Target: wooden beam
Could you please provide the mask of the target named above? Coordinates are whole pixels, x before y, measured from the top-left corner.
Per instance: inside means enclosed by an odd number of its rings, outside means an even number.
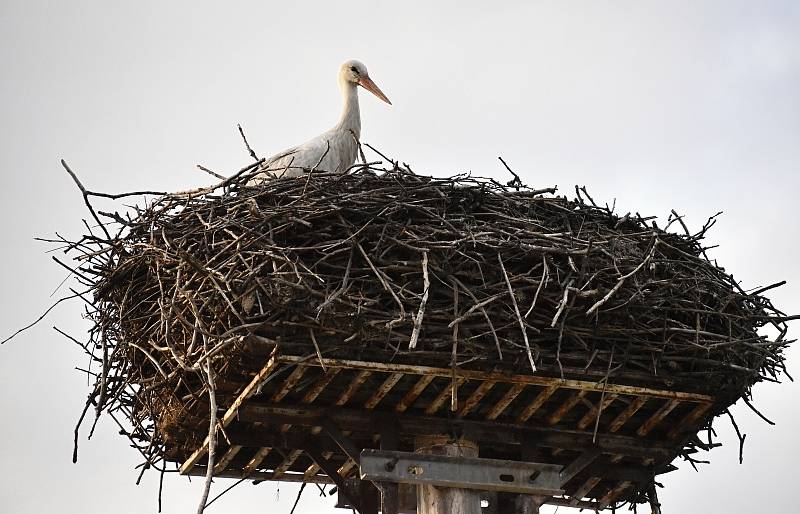
[[[302,454],[303,450],[296,449],[291,451],[284,459],[279,466],[274,469],[273,474],[274,478],[278,479],[285,474],[294,463]]]
[[[699,404],[669,431],[668,436],[671,439],[676,439],[680,434],[689,430],[697,431],[696,422],[711,408],[712,404],[710,403],[703,403]]]
[[[488,372],[472,370],[458,369],[458,376],[472,380],[492,380],[498,382],[545,386],[556,385],[560,388],[612,393],[670,399],[679,399],[685,401],[713,401],[713,397],[702,394],[653,388],[577,380],[569,380],[538,375],[512,375],[499,372]],[[321,359],[326,367],[351,369],[395,373],[422,375],[432,375],[442,377],[452,377],[452,369],[389,363],[379,363],[363,361],[338,359]],[[308,360],[304,357],[292,356],[281,356],[281,362],[290,363],[302,363],[307,366],[320,366],[319,360]]]
[[[275,348],[264,366],[243,389],[219,421],[221,427],[227,427],[236,416],[244,401],[257,391],[262,383],[272,372],[276,368],[280,362],[277,357],[277,348]],[[187,474],[208,451],[209,443],[209,436],[206,436],[203,442],[180,467],[180,474]]]
[[[673,444],[655,440],[642,440],[637,437],[603,433],[594,434],[590,431],[528,425],[523,426],[499,422],[412,415],[407,413],[394,413],[393,417],[399,432],[409,436],[447,434],[456,433],[475,441],[508,445],[522,445],[533,441],[544,447],[577,450],[594,446],[606,453],[622,454],[637,457],[667,458],[673,456],[674,450]],[[262,404],[250,402],[240,410],[240,418],[244,421],[258,421],[267,424],[292,424],[310,427],[321,425],[322,416],[329,416],[342,430],[373,434],[386,412],[368,412],[360,410],[315,407],[306,405],[290,406],[283,404]]]
[[[598,505],[600,511],[606,508],[618,498],[622,493],[626,489],[632,484],[628,481],[622,481],[615,486],[606,493],[603,497],[598,500]]]
[[[675,408],[681,402],[678,400],[671,400],[662,405],[637,431],[638,436],[645,436]]]
[[[584,451],[567,466],[560,471],[559,475],[561,480],[560,487],[562,488],[573,478],[595,460],[601,453],[597,448],[591,448]]]
[[[251,476],[255,469],[260,465],[263,460],[271,451],[271,447],[261,447],[259,449],[245,466],[243,469],[242,476],[247,477]],[[215,473],[216,476],[221,476],[221,473]]]
[[[650,398],[643,396],[639,396],[629,403],[625,410],[620,413],[609,425],[609,431],[613,433],[618,431]]]
[[[324,458],[318,450],[310,448],[307,452],[309,456],[337,486],[339,493],[352,505],[360,512],[361,508],[357,495],[353,493],[334,465],[329,460]]]
[[[550,385],[541,391],[534,399],[518,416],[516,422],[519,423],[524,423],[547,401],[558,388],[558,385]]]
[[[433,375],[423,375],[398,403],[395,407],[396,412],[403,412],[413,405],[413,404],[420,395],[427,387],[434,378],[437,378]]]
[[[333,368],[327,370],[324,374],[305,395],[302,401],[304,403],[312,403],[324,390],[342,369],[340,368]]]
[[[606,394],[599,407],[596,405],[591,408],[581,419],[578,424],[578,428],[582,430],[595,423],[599,414],[613,402],[617,398],[617,394]]]
[[[343,393],[339,397],[335,403],[336,406],[342,406],[346,404],[366,380],[373,372],[368,370],[360,370]]]
[[[586,393],[585,389],[573,393],[570,397],[549,416],[547,421],[549,425],[555,425],[580,401]]]
[[[438,411],[444,402],[451,396],[453,388],[457,389],[467,379],[461,378],[457,378],[454,384],[448,384],[448,386],[444,388],[440,392],[428,406],[425,410],[425,414],[433,414]]]
[[[487,414],[486,419],[489,420],[494,420],[502,414],[513,401],[527,386],[524,384],[513,384],[497,404],[492,407]]]
[[[576,490],[571,497],[570,506],[577,506],[580,501],[590,493],[592,489],[600,483],[602,479],[598,477],[590,477],[580,486]]]
[[[241,450],[242,446],[236,445],[231,445],[228,449],[224,455],[215,463],[214,470],[214,475],[220,473],[226,469],[228,465],[238,453]]]
[[[374,409],[385,396],[399,381],[405,374],[401,372],[396,372],[390,374],[369,399],[364,403],[364,408],[369,409]]]
[[[458,417],[464,417],[478,405],[478,404],[483,398],[492,388],[496,382],[492,381],[484,381],[477,387],[466,401],[458,413]]]
[[[271,401],[274,403],[280,402],[291,390],[299,381],[308,369],[306,366],[298,365],[289,375],[278,390],[272,395]]]

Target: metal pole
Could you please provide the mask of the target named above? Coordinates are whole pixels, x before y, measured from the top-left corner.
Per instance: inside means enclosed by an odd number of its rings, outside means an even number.
[[[445,488],[428,485],[418,485],[417,490],[417,514],[449,514],[453,513],[468,514],[481,514],[481,499],[480,492],[476,490]],[[415,439],[415,453],[462,457],[478,457],[478,447],[474,442],[462,439],[454,441],[446,436],[420,436]]]

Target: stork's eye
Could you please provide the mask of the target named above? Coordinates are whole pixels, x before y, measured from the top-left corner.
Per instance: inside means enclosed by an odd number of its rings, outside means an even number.
[[[353,73],[358,74],[358,71],[356,67],[355,66],[351,66],[350,69]]]

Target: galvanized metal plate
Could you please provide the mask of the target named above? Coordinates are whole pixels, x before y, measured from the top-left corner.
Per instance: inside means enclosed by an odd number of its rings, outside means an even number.
[[[562,495],[560,472],[563,467],[559,465],[492,459],[426,455],[409,452],[364,449],[360,455],[360,479],[370,481],[430,485],[453,488],[511,492],[547,496]]]

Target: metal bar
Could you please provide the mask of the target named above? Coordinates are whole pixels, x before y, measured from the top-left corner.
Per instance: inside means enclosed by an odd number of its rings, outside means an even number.
[[[466,401],[461,409],[458,413],[459,418],[460,417],[466,416],[470,411],[476,407],[481,400],[492,388],[496,382],[494,381],[484,381],[477,387]]]
[[[549,386],[554,385],[561,388],[612,393],[631,395],[642,395],[655,398],[676,399],[687,401],[707,402],[713,401],[713,397],[707,395],[695,393],[616,384],[604,384],[600,382],[595,382],[549,377],[538,375],[510,375],[500,372],[489,372],[459,369],[458,376],[473,380],[491,380],[508,383],[519,383],[529,385]],[[326,367],[341,368],[420,375],[432,375],[442,377],[452,377],[452,369],[444,368],[388,363],[378,363],[354,360],[334,359],[321,359]],[[320,362],[316,360],[308,360],[304,357],[294,356],[283,356],[280,361],[288,363],[302,363],[307,366],[320,366]]]
[[[221,427],[227,427],[235,417],[244,401],[253,394],[276,367],[279,363],[277,356],[277,347],[272,352],[270,357],[265,365],[244,388],[224,414],[220,421]],[[203,442],[180,467],[180,474],[187,474],[208,451],[209,443],[209,436],[206,436]]]
[[[527,421],[558,388],[556,385],[550,385],[540,392],[528,406],[521,412],[517,418],[517,423],[523,423]]]
[[[360,477],[368,480],[421,485],[431,485],[450,488],[513,492],[540,495],[560,495],[564,492],[559,486],[559,477],[560,465],[534,463],[524,463],[516,461],[421,454],[408,452],[388,451],[365,449],[361,454]]]
[[[645,436],[676,407],[681,402],[678,400],[671,400],[667,402],[660,408],[636,431],[639,436]]]
[[[526,385],[524,384],[513,384],[511,388],[506,393],[498,403],[493,406],[487,414],[486,419],[489,420],[493,420],[500,416],[519,394],[525,389]]]
[[[623,412],[622,412],[613,420],[609,426],[609,431],[613,433],[617,431],[647,402],[649,398],[643,396],[639,396],[634,399]]]

